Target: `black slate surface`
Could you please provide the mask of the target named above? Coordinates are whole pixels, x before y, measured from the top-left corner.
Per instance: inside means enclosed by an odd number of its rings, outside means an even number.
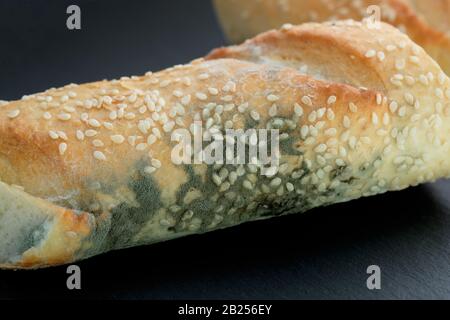
[[[66,266],[34,271],[0,271],[0,298],[127,298],[194,299],[198,298],[251,299],[267,298],[280,299],[335,299],[360,298],[371,299],[450,298],[450,184],[447,180],[435,183],[318,209],[303,214],[246,224],[233,228],[202,235],[188,237],[154,245],[113,252],[78,263],[82,271],[82,291],[69,291],[66,287]],[[0,1],[0,99],[16,99],[23,95],[73,82],[82,82],[142,73],[189,61],[225,43],[208,0],[122,1],[113,0],[107,1],[88,0],[80,1],[20,1]],[[82,10],[82,31],[68,31],[65,26],[67,7],[71,4],[79,4]],[[380,266],[382,273],[382,290],[371,291],[366,288],[366,268],[373,264]]]

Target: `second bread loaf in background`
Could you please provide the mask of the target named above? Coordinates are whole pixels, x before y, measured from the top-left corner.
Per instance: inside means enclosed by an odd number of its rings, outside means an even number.
[[[216,9],[224,30],[230,41],[234,43],[239,43],[260,33],[280,26],[286,23],[297,24],[308,22],[321,22],[348,19],[360,20],[369,15],[367,11],[369,6],[376,5],[380,7],[381,20],[395,26],[408,35],[411,39],[423,47],[441,66],[446,73],[450,75],[450,0],[244,0],[214,0]]]

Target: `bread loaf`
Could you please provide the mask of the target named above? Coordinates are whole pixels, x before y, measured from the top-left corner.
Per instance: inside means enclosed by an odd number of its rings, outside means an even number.
[[[378,31],[362,23],[349,20],[335,23],[308,24],[267,32],[239,46],[216,49],[204,58],[155,73],[79,85],[73,84],[25,97],[18,101],[2,103],[0,111],[0,267],[5,268],[35,268],[68,263],[111,250],[156,242],[285,214],[304,212],[312,208],[395,190],[449,176],[450,81],[437,63],[419,46],[392,26],[383,23]],[[227,129],[276,129],[279,133],[280,158],[275,171],[263,175],[259,164],[178,164],[173,161],[173,133],[178,129],[190,129],[194,121],[201,121],[204,132],[223,132]]]
[[[361,20],[366,17],[371,16],[375,19],[376,15],[374,11],[368,11],[369,6],[374,5],[380,6],[380,18],[384,21],[393,25],[409,35],[413,41],[420,45],[438,62],[446,73],[450,75],[450,0],[319,0],[315,1],[305,0],[214,0],[216,9],[225,32],[233,43],[237,43],[270,29],[277,28],[286,23],[297,24],[308,22],[320,22],[347,19]]]

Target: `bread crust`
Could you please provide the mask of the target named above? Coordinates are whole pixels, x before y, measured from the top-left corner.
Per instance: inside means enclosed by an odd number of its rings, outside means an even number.
[[[379,30],[370,28],[365,24],[349,20],[337,23],[311,24],[271,31],[237,46],[215,50],[203,59],[139,77],[132,77],[53,89],[5,104],[0,109],[0,195],[16,207],[0,206],[0,238],[15,244],[12,250],[0,245],[0,268],[35,268],[71,262],[111,250],[152,243],[289,213],[304,212],[312,208],[403,188],[450,175],[449,150],[450,82],[438,64],[404,34],[383,22]],[[170,138],[175,129],[189,129],[194,120],[202,120],[205,130],[277,128],[282,135],[280,164],[272,176],[263,176],[256,165],[175,164],[170,157],[175,144]],[[4,233],[8,225],[15,232]]]
[[[346,0],[323,0],[319,1],[297,0],[251,0],[247,1],[229,0],[214,0],[215,7],[225,32],[230,40],[234,43],[239,43],[262,32],[275,28],[287,23],[294,24],[299,24],[307,22],[320,22],[351,19],[360,21],[369,15],[366,9],[371,5],[378,5],[381,10],[381,17],[382,21],[392,24],[408,34],[411,39],[425,49],[441,66],[446,73],[450,74],[450,14],[450,0],[429,1],[425,0],[364,0],[360,1]]]

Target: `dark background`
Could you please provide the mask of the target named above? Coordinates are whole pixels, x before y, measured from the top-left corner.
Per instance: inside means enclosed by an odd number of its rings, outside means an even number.
[[[233,228],[198,236],[193,236],[154,245],[109,253],[78,263],[82,271],[82,290],[74,292],[66,289],[66,266],[34,271],[0,271],[0,298],[77,298],[242,299],[339,299],[356,298],[373,299],[450,298],[450,182],[441,182],[313,210],[308,213],[246,224]],[[78,83],[154,71],[202,56],[211,49],[226,44],[208,0],[96,1],[48,1],[0,0],[0,99],[16,99],[24,95],[73,82]],[[82,31],[69,31],[66,27],[66,7],[71,4],[80,5],[82,12]],[[369,291],[366,287],[366,268],[371,264],[379,265],[382,272],[382,290]]]

